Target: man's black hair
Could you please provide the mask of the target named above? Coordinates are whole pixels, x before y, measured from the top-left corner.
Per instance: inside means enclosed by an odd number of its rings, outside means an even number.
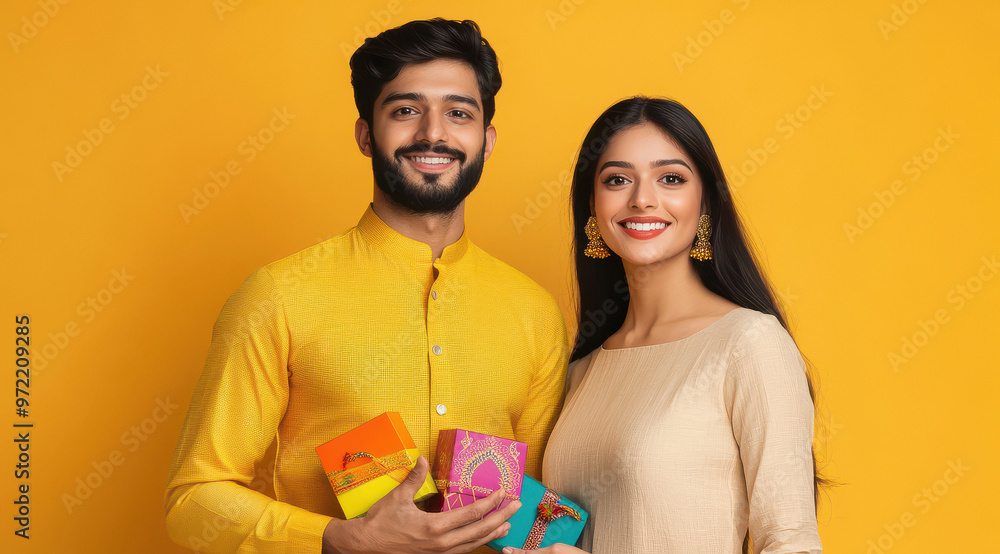
[[[477,24],[470,20],[456,21],[437,18],[410,22],[398,27],[384,31],[375,37],[366,39],[363,45],[356,50],[350,61],[355,100],[360,117],[366,121],[371,129],[375,102],[385,85],[398,76],[399,72],[407,65],[424,63],[440,59],[451,59],[466,63],[475,71],[482,103],[484,127],[489,125],[495,112],[495,96],[502,84],[496,54],[487,40],[483,37]]]

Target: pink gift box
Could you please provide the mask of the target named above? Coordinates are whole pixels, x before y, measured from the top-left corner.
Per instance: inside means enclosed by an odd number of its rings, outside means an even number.
[[[433,473],[436,485],[441,493],[435,503],[434,508],[438,511],[447,511],[461,507],[488,496],[497,489],[506,490],[506,496],[497,510],[520,497],[527,452],[527,444],[516,441],[464,430],[440,430]]]

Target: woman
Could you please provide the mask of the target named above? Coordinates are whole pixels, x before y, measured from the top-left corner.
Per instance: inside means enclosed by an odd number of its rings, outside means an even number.
[[[752,544],[754,553],[821,552],[815,513],[816,479],[812,449],[813,403],[805,367],[774,296],[751,251],[711,141],[697,119],[684,107],[670,100],[638,97],[619,102],[602,114],[585,138],[575,171],[572,196],[579,292],[579,335],[567,379],[567,399],[543,458],[545,485],[579,502],[591,515],[579,545],[593,553],[739,553]],[[577,548],[556,544],[550,552],[580,552]]]

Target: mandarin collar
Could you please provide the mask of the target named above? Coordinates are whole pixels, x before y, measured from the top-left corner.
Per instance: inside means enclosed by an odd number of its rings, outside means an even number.
[[[421,263],[430,262],[432,253],[431,247],[425,243],[406,237],[389,226],[375,213],[370,203],[356,227],[364,240],[378,249]],[[469,249],[469,241],[466,229],[457,241],[445,247],[440,258],[433,260],[435,265],[447,265],[457,262],[462,259]]]

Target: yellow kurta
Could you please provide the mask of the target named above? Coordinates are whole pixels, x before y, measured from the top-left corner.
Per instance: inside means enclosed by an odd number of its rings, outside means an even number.
[[[432,463],[440,429],[459,428],[520,440],[528,444],[527,473],[539,478],[542,453],[560,407],[568,352],[564,321],[551,295],[531,280],[473,245],[465,235],[433,261],[430,246],[404,237],[384,224],[369,207],[355,229],[255,271],[226,303],[216,323],[204,372],[195,390],[171,467],[166,499],[168,532],[177,543],[206,552],[320,552],[322,531],[337,510],[335,498],[314,448],[385,411],[399,411],[418,448]],[[254,464],[261,460],[276,435],[278,442],[274,475],[275,500],[254,490]]]

